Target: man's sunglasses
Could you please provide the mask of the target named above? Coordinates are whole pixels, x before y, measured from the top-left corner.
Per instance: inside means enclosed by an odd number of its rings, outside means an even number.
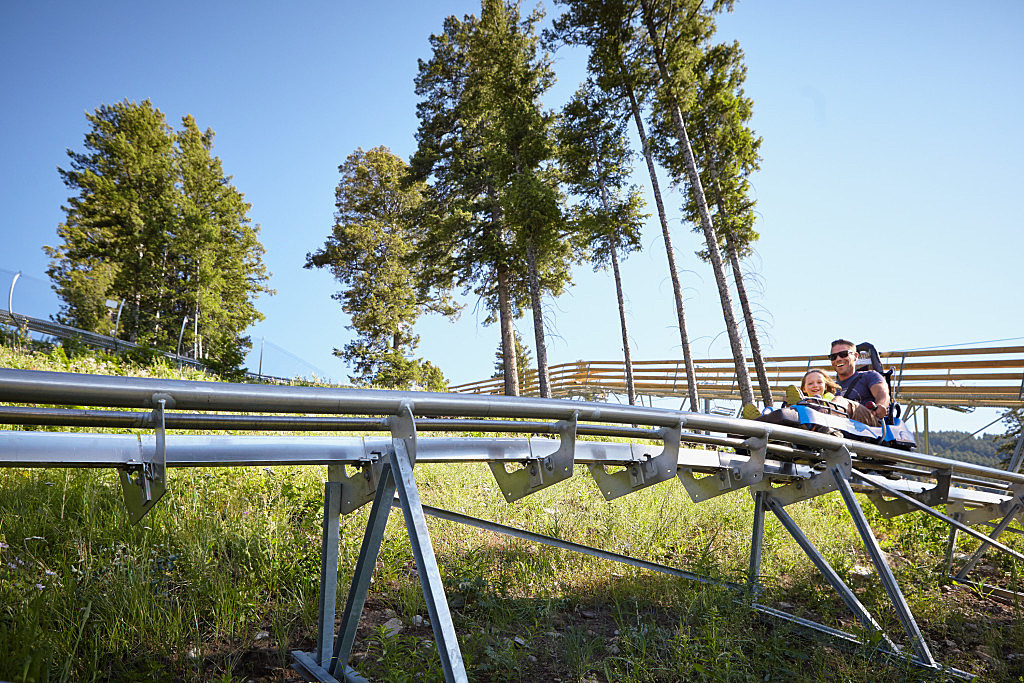
[[[846,358],[852,353],[849,349],[838,352],[829,354],[828,357],[831,362],[838,358]]]

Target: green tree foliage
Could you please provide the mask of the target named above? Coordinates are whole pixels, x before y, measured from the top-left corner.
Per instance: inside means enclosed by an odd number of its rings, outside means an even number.
[[[628,401],[631,405],[635,403],[635,389],[633,380],[628,332],[619,265],[619,256],[639,249],[641,229],[646,215],[642,213],[643,201],[637,188],[629,184],[631,154],[625,132],[627,115],[622,109],[621,102],[600,91],[593,82],[587,81],[565,106],[558,131],[559,151],[564,177],[572,193],[578,200],[572,210],[575,231],[586,244],[595,269],[611,265],[615,282],[625,363]]]
[[[746,69],[739,43],[712,45],[703,50],[692,72],[693,101],[686,113],[692,150],[714,212],[711,218],[723,257],[731,268],[764,403],[772,406],[772,396],[763,360],[755,321],[740,260],[748,256],[758,235],[754,228],[755,216],[749,176],[760,167],[759,148],[762,140],[749,126],[753,102],[743,92]],[[655,119],[654,134],[656,152],[666,167],[674,170],[676,177],[688,183],[682,170],[686,166],[684,150],[672,133],[675,129],[672,116],[664,113]],[[684,215],[698,233],[703,231],[695,192],[686,193]],[[698,253],[701,258],[710,262],[710,252],[706,248]]]
[[[512,323],[528,304],[533,309],[541,378],[546,373],[541,298],[544,293],[558,295],[569,281],[569,250],[564,235],[557,181],[546,162],[553,154],[550,132],[552,116],[540,108],[539,99],[554,80],[549,63],[539,52],[535,29],[542,16],[539,12],[521,18],[517,5],[493,0],[483,0],[480,17],[446,18],[443,34],[431,36],[432,59],[420,62],[415,91],[422,99],[417,108],[419,119],[418,148],[411,163],[414,178],[429,182],[420,257],[427,263],[426,281],[442,287],[459,286],[482,297],[489,314],[486,322],[499,321],[506,355],[505,393],[518,394]]]
[[[644,61],[648,52],[638,23],[637,6],[633,0],[557,0],[566,9],[546,35],[549,41],[589,47],[588,71],[602,90],[624,101],[637,130],[646,163],[663,236],[673,292],[681,349],[688,377],[694,377],[695,373],[682,291],[668,216],[662,194],[656,164],[641,110],[644,101],[649,98],[657,79]],[[696,382],[686,382],[691,410],[699,410],[699,400]]]
[[[694,71],[715,30],[715,15],[732,7],[732,0],[717,0],[707,5],[701,0],[640,0],[642,21],[647,30],[646,39],[650,56],[656,66],[659,80],[654,93],[654,117],[670,120],[674,139],[682,155],[683,165],[667,167],[678,183],[685,184],[690,191],[699,219],[698,223],[705,238],[708,257],[714,272],[734,363],[739,390],[745,404],[754,401],[743,349],[741,332],[737,322],[717,236],[708,205],[699,165],[694,153],[688,131],[687,113],[694,107],[698,97],[694,82]]]
[[[357,337],[333,353],[354,366],[357,374],[349,378],[358,384],[392,388],[424,387],[441,391],[446,385],[440,371],[429,363],[412,357],[418,342],[413,330],[416,321],[423,311],[454,315],[456,311],[444,294],[429,296],[422,282],[420,264],[411,258],[415,251],[418,230],[415,221],[424,188],[422,183],[408,182],[406,162],[381,145],[368,151],[356,149],[339,168],[341,176],[335,194],[335,224],[323,247],[307,256],[305,268],[329,268],[343,289],[332,297],[340,302],[342,310],[352,318],[349,328]]]
[[[214,131],[201,132],[191,116],[183,117],[181,131],[172,131],[162,113],[147,100],[140,103],[125,101],[112,105],[103,105],[87,117],[90,125],[82,152],[68,150],[70,168],[58,169],[67,188],[75,193],[64,208],[65,221],[58,226],[59,245],[43,247],[51,260],[48,272],[63,303],[58,321],[98,333],[112,333],[113,323],[104,305],[107,298],[126,301],[119,332],[132,341],[170,349],[175,348],[183,319],[188,316],[192,324],[186,329],[183,348],[221,372],[237,368],[252,341],[243,332],[261,316],[253,302],[260,293],[274,293],[265,286],[269,276],[263,264],[259,230],[246,215],[251,207],[224,174],[220,159],[212,155]]]
[[[987,434],[976,437],[969,433],[960,431],[939,431],[929,433],[929,441],[932,451],[936,456],[978,464],[989,467],[999,468],[1001,458],[999,445],[1002,438],[996,435]]]

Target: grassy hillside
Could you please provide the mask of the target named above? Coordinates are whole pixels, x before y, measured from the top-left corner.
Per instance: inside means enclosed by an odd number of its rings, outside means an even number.
[[[322,494],[326,470],[321,467],[171,469],[168,495],[138,527],[128,525],[112,470],[0,469],[0,681],[299,681],[287,667],[291,649],[312,649],[316,626]],[[471,681],[904,681],[926,679],[915,667],[806,633],[782,621],[760,618],[728,591],[431,519],[429,524]],[[572,479],[513,504],[505,504],[485,465],[421,465],[415,471],[425,503],[733,581],[745,580],[753,504],[743,491],[695,506],[676,482],[668,482],[608,504],[582,467]],[[884,521],[865,502],[865,508],[937,659],[992,681],[1017,681],[1024,672],[1024,606],[1000,604],[969,588],[947,585],[940,568],[947,529],[939,521],[918,514]],[[425,610],[400,514],[390,520],[356,647],[354,666],[379,681],[443,680]],[[869,564],[842,503],[834,494],[786,508],[897,642],[903,642],[900,627]],[[762,603],[856,632],[849,613],[781,526],[767,519]],[[22,353],[0,346],[0,366],[177,378],[176,367],[127,365],[113,358],[67,357],[61,351]],[[341,519],[341,601],[357,556],[369,506]],[[977,575],[1007,583],[1013,566],[1003,555],[986,558]],[[392,633],[383,624],[397,618],[402,626]],[[1020,535],[1008,540],[1021,549]],[[963,540],[965,553],[977,545]]]

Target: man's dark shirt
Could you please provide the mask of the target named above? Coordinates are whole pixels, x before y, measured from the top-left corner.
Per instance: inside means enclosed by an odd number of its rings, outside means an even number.
[[[877,384],[884,382],[884,378],[877,371],[871,370],[865,370],[856,372],[844,380],[839,380],[839,384],[841,388],[841,395],[844,397],[862,404],[868,401],[874,401],[874,397],[871,391],[871,387]]]

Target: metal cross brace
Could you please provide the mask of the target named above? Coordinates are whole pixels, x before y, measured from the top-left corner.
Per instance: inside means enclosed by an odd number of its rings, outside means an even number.
[[[937,666],[925,640],[890,568],[848,480],[851,471],[835,466],[830,466],[829,471],[836,483],[837,487],[861,537],[883,586],[893,605],[918,658],[928,666]]]
[[[878,633],[887,646],[895,651],[899,649],[891,640],[880,625],[829,563],[802,531],[779,502],[769,495],[765,497],[765,506],[771,510],[809,558],[858,619],[866,630]]]

